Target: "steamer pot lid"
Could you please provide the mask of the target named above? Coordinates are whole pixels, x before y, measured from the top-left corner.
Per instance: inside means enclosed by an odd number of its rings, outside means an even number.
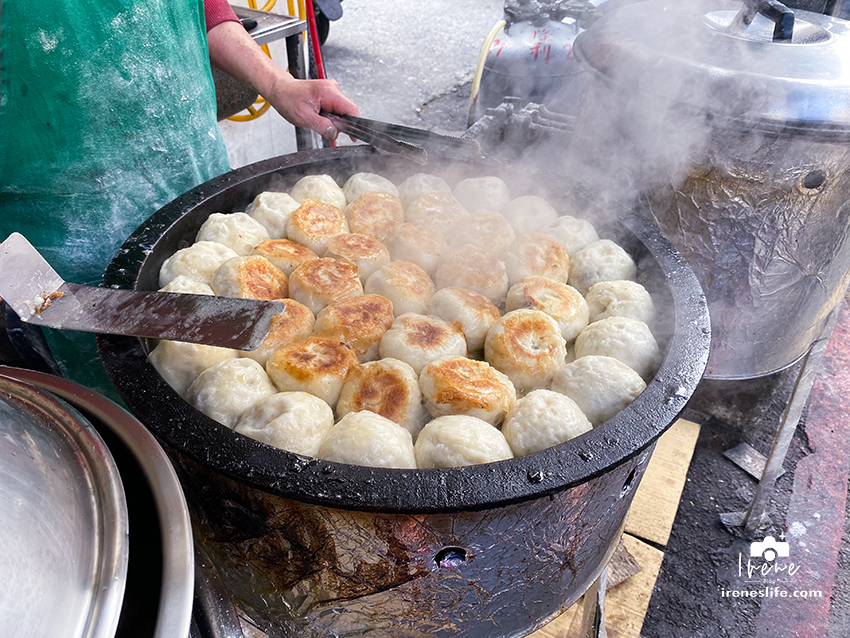
[[[773,41],[775,23],[758,13],[748,27],[737,18],[745,3],[726,0],[651,0],[622,5],[603,13],[603,17],[576,38],[575,56],[597,75],[637,95],[658,99],[658,109],[672,103],[696,113],[705,113],[729,123],[771,132],[810,132],[845,135],[850,132],[850,21],[795,9],[793,34],[790,42]]]
[[[8,595],[0,598],[0,625],[6,635],[107,638],[115,635],[122,604],[128,565],[128,516],[118,470],[101,437],[74,408],[26,384],[0,376],[0,513],[0,579]]]

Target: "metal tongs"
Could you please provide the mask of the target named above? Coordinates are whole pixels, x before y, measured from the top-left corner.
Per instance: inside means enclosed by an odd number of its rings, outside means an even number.
[[[422,165],[426,164],[430,153],[445,159],[464,161],[479,159],[484,155],[478,141],[439,134],[425,130],[346,115],[331,113],[321,110],[320,115],[329,119],[341,132],[370,144],[378,150],[398,155]]]

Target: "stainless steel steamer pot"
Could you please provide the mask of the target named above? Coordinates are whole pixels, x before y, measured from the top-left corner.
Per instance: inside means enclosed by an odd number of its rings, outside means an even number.
[[[594,580],[619,539],[634,491],[646,468],[656,439],[676,418],[700,380],[707,357],[710,335],[704,295],[687,263],[657,231],[637,220],[620,238],[635,255],[641,274],[654,281],[653,294],[667,309],[660,326],[665,357],[656,377],[632,406],[581,438],[528,456],[492,464],[439,470],[391,470],[337,464],[299,456],[239,435],[195,410],[169,387],[146,360],[149,345],[132,338],[99,336],[99,348],[108,374],[130,408],[165,444],[177,467],[192,511],[194,528],[238,604],[273,636],[524,636],[574,602]],[[183,195],[151,217],[129,238],[105,272],[103,285],[156,290],[161,263],[177,249],[192,242],[201,223],[213,212],[242,210],[261,190],[288,190],[302,175],[328,173],[341,184],[353,173],[369,170],[398,182],[423,169],[359,146],[306,152],[265,161],[220,176]],[[529,184],[517,169],[473,164],[456,164],[426,168],[453,183],[466,176],[496,174],[519,192]]]

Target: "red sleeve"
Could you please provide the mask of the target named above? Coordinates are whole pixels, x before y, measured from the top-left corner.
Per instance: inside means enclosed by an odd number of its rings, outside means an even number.
[[[240,22],[227,0],[204,0],[204,5],[206,25],[206,30],[209,31],[214,27],[221,23],[229,21]]]

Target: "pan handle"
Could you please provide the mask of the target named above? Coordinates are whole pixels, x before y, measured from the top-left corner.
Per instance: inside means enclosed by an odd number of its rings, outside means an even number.
[[[744,0],[744,5],[736,18],[743,26],[749,26],[756,15],[760,13],[774,22],[773,42],[791,42],[792,38],[795,18],[793,11],[777,0]]]

